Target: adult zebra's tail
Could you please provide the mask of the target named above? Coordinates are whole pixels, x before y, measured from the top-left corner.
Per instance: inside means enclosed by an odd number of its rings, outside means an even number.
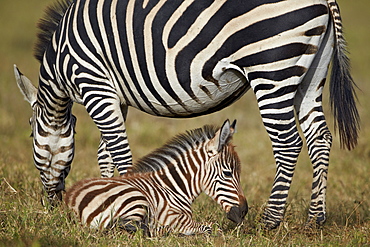
[[[346,42],[343,36],[342,23],[339,8],[335,0],[327,0],[334,26],[335,38],[335,43],[332,67],[330,90],[330,101],[335,120],[335,128],[338,127],[340,138],[341,147],[350,150],[356,146],[358,137],[358,132],[360,128],[360,118],[356,106],[356,94],[354,90],[356,86],[350,73],[350,63],[346,49]]]

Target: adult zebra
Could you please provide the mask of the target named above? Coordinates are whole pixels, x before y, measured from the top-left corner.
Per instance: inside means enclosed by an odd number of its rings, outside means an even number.
[[[240,185],[240,176],[241,168],[239,158],[230,141],[235,131],[236,120],[231,125],[227,119],[221,127],[217,129],[213,126],[206,125],[202,128],[188,131],[175,137],[162,147],[149,154],[134,164],[125,175],[114,178],[96,178],[83,180],[74,185],[66,194],[65,202],[75,212],[82,223],[94,228],[105,228],[119,221],[127,223],[137,223],[148,230],[151,236],[155,235],[163,229],[188,235],[200,233],[211,233],[212,227],[208,224],[195,222],[192,218],[191,205],[201,192],[204,192],[221,205],[230,220],[240,224],[248,211],[247,202]]]
[[[325,220],[325,198],[329,155],[332,139],[326,123],[322,107],[322,93],[329,64],[333,56],[333,68],[330,89],[331,102],[342,145],[350,150],[356,145],[359,126],[359,118],[355,103],[354,83],[350,75],[338,6],[334,0],[245,0],[188,0],[182,1],[150,0],[66,0],[50,8],[40,24],[40,32],[36,55],[41,64],[38,90],[15,67],[15,73],[19,86],[34,110],[31,122],[33,133],[34,159],[49,199],[53,201],[64,187],[64,180],[69,171],[74,152],[73,129],[76,121],[71,113],[72,101],[83,104],[101,132],[102,136],[98,153],[102,176],[111,176],[114,165],[123,175],[132,162],[124,121],[129,105],[156,116],[177,117],[192,117],[217,111],[233,103],[251,87],[254,91],[265,127],[270,137],[277,168],[270,198],[262,219],[269,228],[275,228],[283,218],[284,209],[297,158],[302,146],[295,120],[295,114],[308,145],[308,151],[314,168],[309,220],[322,224]]]

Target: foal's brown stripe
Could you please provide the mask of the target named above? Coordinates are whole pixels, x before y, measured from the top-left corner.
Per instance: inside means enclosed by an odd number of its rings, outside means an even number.
[[[107,183],[103,181],[99,181],[95,183],[90,183],[86,190],[90,190],[92,186],[101,185],[106,185],[106,186],[100,189],[96,189],[91,191],[87,193],[81,201],[78,207],[78,211],[80,216],[81,216],[82,212],[96,196],[98,196],[103,193],[105,193],[111,189],[116,187],[118,185],[114,183],[111,183],[107,185]],[[86,189],[81,189],[78,194],[79,194]]]
[[[131,192],[138,191],[138,189],[134,188],[127,188],[129,189],[125,189],[116,194],[112,195],[105,200],[93,213],[89,214],[89,215],[86,221],[86,224],[89,225],[95,217],[103,211],[110,205],[119,197]],[[135,196],[133,197],[131,197],[126,200],[125,203],[128,202],[128,203],[142,198],[142,196],[137,197]]]

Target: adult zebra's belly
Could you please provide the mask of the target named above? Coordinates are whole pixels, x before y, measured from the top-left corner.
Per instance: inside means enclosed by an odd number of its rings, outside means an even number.
[[[200,76],[194,76],[191,80],[191,84],[183,84],[167,85],[171,88],[160,87],[162,88],[157,89],[155,94],[146,95],[147,97],[146,101],[140,102],[140,105],[131,104],[131,106],[150,114],[158,116],[180,118],[184,117],[185,118],[209,114],[213,112],[218,111],[228,106],[240,98],[250,87],[249,83],[246,78],[242,70],[237,68],[223,67],[218,68],[221,72],[220,74],[214,73],[212,78],[205,79]],[[177,94],[170,94],[171,90]]]

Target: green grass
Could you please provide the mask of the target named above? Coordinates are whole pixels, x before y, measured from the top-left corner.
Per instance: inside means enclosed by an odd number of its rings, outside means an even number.
[[[17,88],[13,74],[14,62],[36,85],[38,72],[38,63],[32,56],[32,46],[35,41],[36,23],[43,10],[53,0],[1,1],[0,11],[0,193],[0,246],[200,246],[364,246],[370,244],[370,131],[368,123],[370,119],[370,100],[369,96],[370,70],[369,22],[370,4],[367,0],[339,0],[353,68],[353,77],[361,89],[358,93],[359,102],[358,107],[363,122],[358,147],[350,152],[339,149],[338,135],[334,135],[329,173],[327,203],[328,220],[323,228],[309,233],[301,229],[305,221],[309,202],[312,177],[312,168],[304,148],[299,160],[290,192],[285,220],[277,230],[266,232],[260,229],[258,220],[269,195],[275,171],[275,167],[268,137],[262,125],[253,93],[249,92],[242,99],[232,106],[222,111],[208,116],[191,119],[168,119],[155,117],[130,109],[127,126],[131,146],[135,160],[163,144],[167,139],[180,132],[210,123],[221,125],[226,118],[238,120],[238,132],[233,138],[242,162],[242,183],[250,208],[244,224],[239,227],[228,221],[220,208],[203,194],[194,205],[194,216],[197,220],[217,222],[224,231],[222,235],[184,237],[170,236],[166,238],[148,239],[139,234],[131,236],[114,229],[108,232],[99,232],[85,228],[72,220],[62,207],[48,213],[40,204],[41,183],[38,172],[33,164],[30,131],[28,120],[31,115],[31,109]],[[81,105],[74,105],[74,113],[77,117],[76,153],[71,172],[66,182],[67,188],[80,179],[99,176],[96,154],[99,138],[99,132]],[[326,111],[330,129],[334,132],[328,103],[328,93],[326,89],[324,97]]]

